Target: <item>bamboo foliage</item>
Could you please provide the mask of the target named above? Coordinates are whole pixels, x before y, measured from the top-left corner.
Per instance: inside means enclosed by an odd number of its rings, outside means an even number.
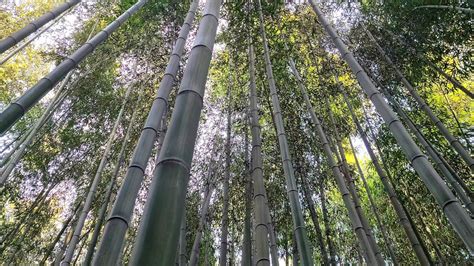
[[[47,75],[37,82],[34,86],[30,88],[21,96],[9,105],[0,115],[0,135],[2,135],[13,125],[32,107],[41,99],[62,79],[72,70],[85,58],[94,51],[94,49],[102,43],[130,17],[140,9],[148,0],[140,0],[126,11],[113,22],[111,23],[64,60]]]
[[[252,266],[252,246],[251,239],[252,241],[251,224],[251,214],[252,208],[251,204],[252,200],[252,183],[250,171],[249,150],[249,138],[248,134],[249,124],[249,113],[246,112],[245,136],[244,152],[245,168],[244,176],[245,180],[245,210],[243,239],[242,258],[242,266]]]
[[[73,8],[72,8],[68,11],[63,13],[57,17],[48,25],[40,30],[40,31],[16,48],[1,59],[0,60],[0,65],[2,65],[19,52],[21,51],[32,42],[39,37],[44,33],[49,30],[52,26],[59,22],[68,12],[73,10]]]
[[[205,192],[199,215],[199,222],[197,230],[191,252],[190,258],[189,265],[193,266],[198,265],[199,257],[200,246],[203,232],[205,229],[208,217],[208,212],[211,198],[215,189],[215,162],[211,159],[209,166],[206,183]]]
[[[80,239],[81,233],[85,223],[88,214],[90,210],[95,197],[96,192],[101,180],[102,173],[106,166],[107,165],[113,143],[115,139],[117,129],[120,124],[126,106],[129,101],[129,97],[132,90],[134,86],[129,86],[125,94],[123,103],[116,119],[113,127],[111,131],[99,164],[94,177],[92,180],[91,185],[83,206],[72,237],[69,243],[66,251],[65,258],[62,260],[61,265],[70,265],[73,257],[76,246]]]
[[[372,42],[373,42],[379,52],[385,60],[393,69],[403,84],[407,89],[410,94],[415,100],[418,104],[421,109],[426,113],[429,118],[438,129],[448,142],[450,145],[460,156],[466,163],[471,170],[474,171],[474,159],[470,155],[468,151],[463,146],[456,137],[454,137],[444,124],[435,114],[418,93],[409,81],[405,77],[404,75],[379,44],[369,30],[362,26],[364,31]]]
[[[130,119],[125,135],[122,141],[121,147],[118,155],[118,159],[115,165],[112,176],[106,188],[104,197],[102,205],[97,216],[97,220],[94,227],[93,232],[84,261],[84,265],[90,265],[92,260],[96,245],[98,240],[102,225],[104,221],[107,209],[109,205],[110,200],[112,196],[113,189],[116,183],[119,172],[125,160],[125,152],[138,114],[138,108],[135,108]],[[141,93],[136,102],[136,106],[140,103],[142,94]]]
[[[0,40],[0,54],[11,48],[34,32],[36,31],[49,22],[53,20],[60,15],[76,5],[82,1],[80,0],[69,0],[43,15],[30,23],[21,29],[2,40]]]
[[[21,140],[17,142],[11,152],[4,157],[1,164],[4,165],[0,172],[1,173],[0,180],[0,186],[4,186],[10,175],[13,171],[16,166],[26,152],[27,149],[33,141],[38,132],[52,116],[56,110],[60,107],[67,95],[67,92],[64,85],[67,83],[63,83],[54,97],[48,105],[46,109],[38,120],[31,129],[24,136]]]
[[[439,67],[434,63],[428,59],[422,54],[417,51],[416,50],[416,49],[409,44],[402,38],[401,37],[396,35],[392,32],[390,30],[386,30],[387,33],[392,37],[396,39],[402,43],[418,58],[423,61],[433,70],[437,73],[444,77],[447,80],[455,87],[456,87],[463,92],[472,99],[474,99],[474,93],[469,90],[464,86],[461,83],[461,82],[456,79],[448,74]]]
[[[200,5],[198,0],[148,3],[112,36],[113,40],[80,65],[60,53],[113,19],[88,5],[67,17],[87,19],[73,24],[72,39],[57,38],[50,47],[51,36],[43,36],[40,41],[49,41],[46,47],[30,47],[0,69],[0,105],[7,113],[0,112],[0,126],[9,124],[0,138],[0,201],[5,205],[0,215],[0,260],[6,264],[161,265],[325,265],[352,264],[385,265],[466,263],[473,248],[474,197],[464,164],[457,143],[469,157],[469,103],[465,95],[446,93],[454,87],[438,87],[439,75],[431,73],[428,57],[445,59],[432,65],[445,69],[451,78],[471,75],[464,41],[469,32],[464,14],[453,12],[449,14],[412,12],[413,5],[365,3],[364,8],[336,4],[325,7],[334,12],[349,15],[336,23],[354,19],[370,23],[370,29],[397,29],[396,36],[416,36],[415,41],[426,40],[423,52],[413,51],[424,57],[403,58],[403,64],[395,65],[395,55],[403,52],[403,46],[392,46],[363,31],[361,23],[344,26],[364,57],[353,56],[312,0],[313,13],[307,1],[286,3],[208,0]],[[53,73],[61,85],[42,78],[28,101],[32,110],[5,101],[45,74],[37,65],[57,58],[72,69]],[[6,2],[7,13],[0,20],[10,28],[9,22],[36,12],[29,5]],[[117,82],[127,84],[154,84],[156,93],[143,91],[136,103],[130,87],[117,94]],[[18,51],[68,12],[70,8],[5,53]],[[426,97],[413,86],[417,82],[436,86]],[[111,1],[109,7],[123,11],[140,0],[130,3]],[[400,88],[411,96],[407,103],[391,94]],[[411,69],[417,73],[409,83],[402,69]],[[93,49],[88,38],[85,45],[92,49],[80,50],[84,59]],[[354,90],[355,77],[366,94]],[[195,31],[191,25],[196,15],[201,22]],[[16,109],[25,117],[15,125]],[[428,27],[441,20],[438,33]],[[380,71],[395,68],[393,75],[384,76]],[[358,146],[361,139],[365,147],[363,159]],[[120,66],[114,65],[109,54],[119,58]],[[407,112],[414,106],[426,112]],[[437,127],[420,129],[434,121]],[[338,49],[342,56],[334,55],[331,46]],[[47,99],[46,93],[54,89],[54,95]],[[115,21],[107,27],[120,27]],[[188,38],[194,38],[193,44],[186,44]],[[137,68],[139,75],[129,76]],[[86,69],[77,73],[75,66]]]
[[[353,154],[358,173],[362,181],[373,213],[376,218],[377,225],[382,234],[383,238],[391,259],[394,264],[398,266],[398,260],[390,238],[389,237],[386,229],[380,217],[379,213],[368,184],[360,164],[358,159],[356,153],[351,137],[349,137],[349,142],[351,149],[352,154]]]
[[[206,82],[218,24],[218,20],[221,4],[221,0],[208,0],[206,4],[194,44],[191,50],[187,65],[185,69],[168,130],[163,145],[155,170],[153,179],[132,254],[131,265],[155,264],[170,265],[175,262],[176,252],[178,244],[180,224],[183,214],[183,209],[188,183],[190,169],[205,89]]]
[[[383,87],[377,79],[372,79],[377,85],[385,96],[395,109],[402,119],[408,126],[411,131],[419,142],[425,149],[430,159],[433,161],[440,171],[462,202],[471,213],[474,213],[474,205],[472,201],[473,196],[472,192],[450,165],[429,141],[425,138],[423,134],[393,97],[389,91]]]
[[[315,228],[316,234],[321,255],[321,260],[323,265],[329,265],[329,259],[326,250],[324,240],[322,235],[322,231],[320,225],[320,219],[316,210],[315,205],[310,192],[308,183],[305,177],[300,172],[301,178],[301,184],[303,192],[304,197],[309,209],[312,221]]]
[[[199,1],[194,0],[191,4],[184,22],[181,28],[164,74],[159,86],[156,99],[154,100],[136,146],[123,182],[118,193],[113,207],[105,226],[104,234],[95,258],[95,264],[116,264],[119,260],[126,232],[131,221],[134,206],[143,178],[146,166],[151,154],[153,148],[153,144],[157,139],[160,128],[160,124],[168,107],[168,98],[174,84],[179,67],[179,63],[195,16]]]
[[[348,64],[363,90],[374,105],[377,111],[382,117],[413,167],[437,201],[451,224],[470,252],[474,252],[474,222],[469,216],[428,160],[413,140],[397,116],[383,98],[360,65],[329,23],[316,5],[313,0],[309,1],[318,18],[325,30],[329,35],[344,59]]]
[[[372,230],[364,212],[362,208],[360,198],[357,192],[354,181],[349,168],[342,143],[339,132],[337,128],[335,119],[331,109],[328,97],[325,97],[326,105],[328,112],[330,120],[330,124],[333,130],[336,139],[335,154],[338,159],[341,166],[343,175],[345,176],[347,185],[358,214],[365,231],[371,247],[374,251],[377,260],[379,264],[384,264],[384,260],[381,253],[380,249],[372,233]]]

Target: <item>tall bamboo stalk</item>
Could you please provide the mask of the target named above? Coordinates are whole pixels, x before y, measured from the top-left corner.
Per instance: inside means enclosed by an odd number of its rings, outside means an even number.
[[[300,172],[301,185],[303,192],[303,194],[309,209],[311,218],[313,222],[314,228],[315,226],[316,235],[321,255],[321,265],[329,265],[329,259],[327,254],[320,224],[320,220],[316,210],[314,202],[311,194],[309,190],[309,186],[305,176],[303,176],[304,171]],[[300,169],[302,166],[300,164]]]
[[[417,145],[413,140],[397,116],[383,98],[363,69],[326,19],[313,0],[309,0],[319,20],[329,35],[341,54],[343,59],[347,62],[362,88],[377,110],[389,127],[395,138],[413,167],[437,201],[451,224],[465,244],[470,252],[474,254],[474,222],[458,201]]]
[[[244,229],[242,255],[242,266],[252,266],[252,245],[251,241],[252,237],[251,232],[251,213],[252,209],[251,205],[252,197],[252,184],[250,172],[249,149],[249,138],[248,134],[249,124],[245,123],[245,140],[244,144],[245,146],[244,150],[245,170],[244,176],[245,180],[245,206]],[[246,119],[248,123],[249,114],[247,112]]]
[[[422,5],[414,8],[413,10],[420,9],[432,9],[453,10],[467,13],[468,14],[472,15],[474,14],[474,10],[469,8],[465,8],[457,6],[443,5]]]
[[[438,129],[448,142],[450,144],[451,148],[455,150],[466,163],[471,170],[474,171],[474,160],[469,153],[463,146],[456,137],[451,134],[442,121],[438,118],[412,85],[397,66],[385,52],[383,48],[379,44],[369,30],[362,26],[363,29],[369,38],[375,45],[378,51],[389,65],[392,67],[396,74],[407,89],[410,94],[415,100],[419,106],[426,114],[432,122]]]
[[[387,174],[383,169],[378,160],[367,138],[367,136],[363,130],[355,114],[352,106],[345,91],[340,87],[340,83],[338,85],[344,97],[345,102],[348,107],[351,117],[356,126],[358,132],[364,143],[366,149],[376,170],[389,197],[391,203],[398,217],[399,221],[403,228],[419,261],[421,265],[430,265],[429,259],[427,255],[424,251],[416,234],[414,230],[413,226],[409,220],[396,192],[391,184]]]
[[[261,132],[261,127],[259,123],[259,113],[255,77],[255,58],[253,45],[249,43],[249,69],[250,83],[249,87],[250,91],[250,104],[252,144],[251,155],[251,175],[253,182],[254,221],[255,252],[254,261],[255,265],[270,265],[269,250],[269,228],[267,222],[267,200],[263,177],[263,168]]]
[[[0,54],[4,52],[15,45],[34,32],[69,9],[81,2],[80,0],[70,0],[49,11],[40,17],[26,25],[26,26],[0,41]]]
[[[360,164],[352,141],[349,135],[349,142],[351,149],[359,175],[362,181],[368,197],[370,205],[375,216],[376,217],[377,225],[382,234],[384,241],[390,256],[394,265],[399,265],[399,263],[391,240],[388,235],[387,230],[383,224],[383,222],[379,214],[379,212],[374,200],[368,184]]]
[[[52,190],[57,184],[57,183],[53,184],[46,184],[42,189],[28,209],[23,214],[13,229],[9,230],[6,234],[3,235],[0,241],[0,255],[14,239],[20,231],[20,229],[24,228],[28,219],[36,213],[42,206],[41,206],[49,195]]]
[[[52,116],[57,109],[61,106],[66,97],[68,92],[65,86],[70,77],[69,73],[66,78],[59,88],[56,94],[49,104],[46,109],[38,120],[27,134],[25,134],[25,138],[20,141],[10,153],[6,156],[2,162],[4,166],[1,171],[0,182],[0,186],[3,186],[14,169],[23,156],[35,137],[39,131]]]
[[[198,265],[199,257],[200,246],[202,237],[207,221],[210,202],[215,187],[213,179],[214,179],[214,164],[211,160],[209,167],[207,178],[207,183],[203,200],[199,216],[199,222],[191,252],[189,264],[190,266],[194,266]]]
[[[329,264],[331,265],[335,265],[336,263],[336,256],[333,242],[331,238],[332,234],[331,228],[329,222],[329,218],[327,209],[326,204],[326,200],[324,184],[324,179],[325,179],[323,175],[321,175],[321,177],[319,181],[319,189],[322,213],[325,230],[326,241],[328,246],[329,258]]]
[[[170,265],[175,262],[176,253],[179,235],[180,224],[183,214],[191,164],[196,137],[205,91],[205,86],[217,30],[219,13],[221,5],[221,0],[208,0],[202,17],[193,48],[191,50],[187,65],[184,72],[171,120],[156,167],[150,191],[133,250],[131,265],[155,264],[164,265]]]
[[[231,160],[231,133],[232,121],[231,117],[232,111],[232,96],[231,92],[232,86],[232,75],[233,71],[231,71],[231,59],[229,59],[229,82],[227,90],[227,99],[228,103],[227,118],[226,141],[225,151],[226,155],[225,164],[225,174],[223,182],[223,207],[222,211],[221,234],[220,240],[219,259],[219,266],[225,266],[227,263],[228,239],[228,219],[229,197],[230,166]]]
[[[355,206],[350,196],[350,193],[345,183],[344,178],[334,158],[334,156],[325,133],[319,119],[316,115],[306,90],[302,82],[302,80],[295,66],[294,62],[290,59],[290,66],[292,71],[296,78],[299,87],[303,96],[304,101],[310,115],[312,121],[316,128],[321,143],[329,165],[332,169],[338,187],[343,199],[343,201],[348,211],[352,226],[358,239],[358,243],[363,251],[363,255],[367,264],[377,264],[375,253],[371,246]]]
[[[217,177],[216,172],[216,168],[218,164],[218,153],[219,144],[218,146],[219,139],[217,135],[213,138],[213,147],[211,152],[211,156],[209,160],[208,166],[207,173],[204,179],[205,185],[204,191],[204,195],[201,207],[199,214],[199,218],[198,227],[195,236],[190,256],[189,265],[195,266],[198,265],[202,238],[206,225],[207,221],[209,220],[208,213],[209,208],[211,199],[215,189],[215,185]]]
[[[47,75],[37,82],[34,86],[30,88],[21,96],[9,105],[7,107],[0,115],[0,135],[4,134],[9,128],[13,125],[32,107],[41,99],[62,79],[72,70],[85,58],[92,53],[94,49],[102,43],[131,16],[139,10],[148,0],[140,0],[126,11],[113,22],[111,23],[64,60]]]
[[[126,233],[130,224],[136,199],[142,182],[146,166],[152,152],[153,145],[157,138],[160,130],[160,122],[168,107],[168,98],[174,84],[179,67],[179,63],[184,50],[185,44],[191,28],[199,2],[198,0],[194,0],[190,6],[185,20],[181,28],[166,69],[158,89],[156,99],[154,100],[136,146],[125,177],[114,203],[112,210],[106,222],[103,236],[96,255],[94,258],[94,264],[103,265],[116,264],[119,260]]]
[[[94,177],[92,180],[92,183],[81,211],[77,224],[75,228],[74,233],[69,243],[66,251],[65,256],[60,265],[70,265],[73,257],[76,246],[78,244],[81,234],[83,228],[87,217],[95,197],[95,194],[100,183],[103,171],[107,165],[111,150],[113,142],[114,142],[117,129],[121,122],[124,111],[126,106],[129,101],[129,97],[133,87],[131,84],[126,91],[122,105],[118,115],[117,116],[113,127],[111,131],[99,164]]]
[[[260,0],[257,0],[260,24],[260,32],[263,42],[264,54],[267,78],[274,111],[273,115],[275,122],[280,149],[280,153],[285,174],[286,180],[286,188],[290,203],[293,222],[293,226],[301,262],[304,265],[313,265],[311,245],[307,237],[304,221],[297,188],[287,140],[284,127],[284,123],[282,115],[274,78],[266,36],[262,11]]]
[[[186,210],[185,208],[185,213],[183,214],[183,218],[181,222],[180,229],[179,249],[179,256],[178,265],[181,266],[187,266],[188,257],[187,257],[186,253],[186,249],[187,241],[186,243],[187,227]]]
[[[325,97],[325,100],[328,111],[331,126],[333,130],[336,140],[335,153],[337,158],[340,159],[340,164],[342,168],[342,172],[346,179],[347,186],[355,205],[358,216],[359,215],[362,225],[363,226],[370,244],[375,254],[378,264],[385,264],[382,254],[373,234],[370,224],[362,207],[361,201],[357,192],[356,186],[348,165],[345,153],[337,126],[330,105],[328,97]]]
[[[397,113],[398,113],[408,126],[417,139],[427,152],[429,156],[442,173],[446,180],[452,187],[467,209],[472,213],[474,213],[474,205],[472,201],[473,196],[472,192],[450,165],[423,134],[409,117],[387,89],[386,90],[377,79],[372,79],[382,91],[387,99],[394,107]],[[365,68],[364,66],[364,70],[369,73]]]
[[[71,223],[71,222],[79,209],[80,205],[81,204],[77,204],[75,208],[69,217],[64,221],[60,231],[58,232],[56,236],[47,249],[39,265],[45,265],[46,262],[53,251],[54,248],[59,241],[60,239]]]
[[[96,245],[98,240],[102,225],[104,221],[106,213],[112,194],[119,172],[125,160],[125,152],[136,120],[139,108],[135,108],[130,119],[129,124],[124,137],[122,141],[122,144],[118,155],[118,159],[115,165],[114,171],[105,191],[103,202],[98,214],[94,229],[83,264],[84,265],[90,265],[92,260]],[[142,94],[138,98],[135,105],[137,107],[140,103]]]
[[[72,9],[67,12],[63,13],[57,17],[50,23],[40,31],[28,40],[16,48],[5,56],[4,58],[0,59],[0,65],[4,64],[6,62],[15,55],[22,50],[28,45],[43,34],[45,32],[48,30],[60,20],[70,11],[73,9],[71,8]]]

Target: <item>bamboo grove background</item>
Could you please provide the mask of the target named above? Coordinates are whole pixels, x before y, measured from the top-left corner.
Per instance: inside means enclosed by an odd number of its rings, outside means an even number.
[[[466,1],[261,1],[118,1],[75,1],[62,15],[58,15],[37,38],[10,57],[13,47],[0,55],[0,127],[4,131],[0,138],[0,261],[4,264],[107,265],[116,264],[198,265],[357,264],[471,264],[474,245],[473,165],[472,144],[474,138],[473,65],[473,7]],[[120,26],[66,74],[8,130],[2,128],[9,105],[119,17],[128,14]],[[0,2],[0,40],[65,2],[53,0],[25,0]],[[380,105],[393,109],[399,120],[390,114],[380,117]],[[408,157],[404,153],[416,146],[421,148]],[[405,141],[409,135],[415,142]]]

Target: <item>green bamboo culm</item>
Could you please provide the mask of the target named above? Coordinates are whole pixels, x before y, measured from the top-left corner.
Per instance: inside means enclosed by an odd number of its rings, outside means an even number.
[[[264,55],[267,78],[269,85],[270,93],[274,110],[273,114],[278,136],[281,157],[286,180],[286,188],[289,199],[293,221],[294,232],[301,262],[304,265],[313,265],[311,246],[307,236],[305,225],[298,193],[291,159],[287,139],[285,134],[284,123],[282,115],[275,82],[273,76],[273,72],[266,35],[264,28],[264,22],[262,9],[260,0],[257,0],[260,26],[260,33],[263,41]]]
[[[87,194],[86,199],[82,208],[72,237],[68,244],[64,259],[61,262],[61,266],[70,265],[72,261],[75,251],[76,247],[80,240],[82,234],[82,230],[84,226],[89,212],[92,207],[94,199],[102,178],[102,174],[106,167],[109,159],[112,148],[113,143],[116,137],[117,131],[122,119],[126,106],[129,102],[129,98],[133,88],[133,85],[129,85],[129,86],[125,94],[121,108],[115,120],[115,122],[108,139],[98,167],[95,174],[93,179],[91,179],[91,185]]]
[[[76,5],[82,1],[80,0],[70,0],[49,11],[40,17],[26,25],[26,26],[0,41],[0,54],[6,51],[10,48],[14,46],[46,24]]]
[[[295,77],[303,97],[306,107],[307,108],[320,140],[324,152],[327,158],[329,166],[331,167],[337,185],[342,197],[345,206],[348,212],[352,227],[357,238],[358,242],[363,254],[362,255],[368,265],[376,265],[377,261],[375,253],[371,246],[367,235],[363,226],[355,205],[350,196],[350,193],[345,183],[343,175],[335,159],[325,132],[318,117],[317,117],[308,95],[307,91],[303,83],[302,79],[297,70],[294,61],[290,58],[289,62],[291,70]]]
[[[193,244],[189,261],[189,266],[194,266],[198,265],[200,248],[201,247],[202,235],[208,222],[208,212],[210,205],[211,198],[215,189],[216,175],[216,167],[217,162],[213,159],[217,157],[217,138],[214,138],[214,145],[211,158],[208,166],[208,170],[206,178],[206,183],[204,191],[204,196],[199,215],[199,220],[198,225]],[[185,215],[182,217],[185,218]]]
[[[250,100],[251,130],[252,138],[251,161],[251,177],[253,181],[254,225],[255,251],[254,265],[270,265],[269,252],[269,234],[270,228],[268,227],[267,216],[267,200],[263,177],[263,165],[262,152],[261,127],[259,123],[259,117],[258,102],[255,78],[255,58],[253,46],[250,43],[249,48],[249,52]]]
[[[405,154],[412,166],[435,198],[458,235],[464,242],[470,253],[474,253],[474,222],[450,190],[414,141],[402,123],[392,109],[385,101],[380,93],[355,58],[329,23],[313,0],[309,0],[310,3],[319,20],[326,31],[341,54],[343,58],[348,64],[363,90],[374,105],[377,111],[382,117]]]
[[[113,193],[113,189],[117,181],[117,178],[122,167],[125,161],[125,152],[135,124],[140,108],[135,108],[130,119],[125,135],[122,141],[121,147],[118,155],[118,159],[115,164],[112,176],[108,184],[103,197],[103,202],[98,214],[97,215],[97,220],[94,227],[93,234],[89,242],[87,252],[84,260],[83,265],[90,265],[92,260],[95,249],[102,227],[103,223],[105,219],[107,209],[111,198]],[[142,99],[143,93],[137,98],[136,105],[138,107]]]
[[[183,216],[187,189],[191,164],[205,91],[205,87],[217,30],[221,0],[208,0],[206,4],[193,47],[190,54],[177,97],[170,123],[155,170],[153,179],[133,250],[130,265],[171,265],[175,263],[175,258],[177,253],[180,225]]]
[[[184,22],[181,28],[166,69],[158,89],[156,98],[154,100],[143,128],[123,182],[115,200],[114,205],[105,226],[104,233],[97,252],[94,258],[94,265],[115,265],[119,261],[125,236],[132,218],[135,201],[139,191],[143,178],[146,166],[151,155],[154,144],[159,134],[161,121],[168,107],[168,98],[175,82],[179,67],[180,60],[192,25],[199,2],[198,0],[194,0],[191,4]]]
[[[385,189],[388,195],[392,205],[398,217],[400,223],[403,228],[412,247],[421,265],[428,265],[430,264],[428,256],[424,251],[412,225],[408,218],[396,192],[392,185],[386,172],[384,171],[371,147],[370,143],[355,114],[352,106],[346,93],[341,87],[340,83],[338,81],[338,86],[344,98],[345,103],[348,107],[351,117],[356,126],[358,132],[364,143],[364,145],[378,174]]]
[[[121,15],[113,22],[111,23],[64,60],[47,75],[38,81],[34,86],[30,88],[19,98],[10,104],[0,115],[0,136],[2,135],[12,126],[32,107],[40,100],[62,79],[72,70],[85,58],[93,52],[96,47],[102,43],[116,30],[124,23],[145,4],[148,0],[140,0]]]

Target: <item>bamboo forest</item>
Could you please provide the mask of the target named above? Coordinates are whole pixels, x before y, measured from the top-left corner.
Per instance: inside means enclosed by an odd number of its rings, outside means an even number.
[[[253,0],[0,0],[0,265],[246,265],[474,265],[474,3],[468,0],[389,0],[293,0],[275,1]]]

